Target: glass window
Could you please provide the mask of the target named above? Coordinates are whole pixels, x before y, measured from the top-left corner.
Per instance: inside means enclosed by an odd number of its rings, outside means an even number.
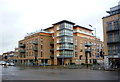
[[[41,51],[41,57],[43,57],[43,53]]]
[[[118,29],[119,23],[118,25],[118,20],[117,20],[115,21],[114,22],[114,29]]]
[[[82,46],[82,43],[79,45]]]
[[[75,53],[75,57],[78,57],[78,55],[76,51]]]
[[[112,22],[108,22],[107,24],[107,28],[108,32],[110,30],[112,30]]]
[[[81,31],[82,31],[81,27],[80,30]]]

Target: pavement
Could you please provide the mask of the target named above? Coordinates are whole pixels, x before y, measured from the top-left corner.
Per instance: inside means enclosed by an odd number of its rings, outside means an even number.
[[[119,75],[118,71],[108,71],[98,70],[82,69],[69,69],[63,68],[51,67],[53,68],[45,67],[34,67],[30,66],[32,67],[26,66],[9,66],[6,68],[2,67],[2,80],[117,80],[119,79]]]

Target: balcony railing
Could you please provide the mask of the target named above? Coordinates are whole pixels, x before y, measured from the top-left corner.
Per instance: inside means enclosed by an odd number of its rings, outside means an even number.
[[[87,47],[91,47],[93,45],[89,43],[85,43],[86,48]]]
[[[54,58],[54,54],[52,54],[51,53],[50,58]]]
[[[20,49],[19,52],[21,53],[25,53],[25,49]]]
[[[73,43],[73,40],[59,40],[61,44],[62,43]]]
[[[58,55],[57,58],[72,58],[74,56],[72,55],[67,55],[63,54],[65,55]]]
[[[73,47],[60,47],[59,51],[60,50],[64,50],[65,49],[69,50],[73,50]]]
[[[65,35],[69,36],[73,36],[73,33],[59,33],[59,36],[64,36]]]
[[[92,50],[90,49],[85,49],[85,52],[92,52]]]
[[[62,43],[59,41],[57,41],[57,43]]]
[[[34,47],[32,48],[34,51],[38,51],[38,47]]]
[[[54,48],[51,48],[50,51],[53,52],[54,52]]]
[[[108,40],[107,44],[108,42],[108,44],[111,43],[116,43],[120,42],[120,39],[116,39],[114,40]]]
[[[118,29],[120,28],[110,28],[112,29],[107,29],[107,32],[116,31],[120,30]]]
[[[50,44],[51,46],[54,45],[54,42],[51,42]]]
[[[70,30],[74,30],[72,28],[64,27],[60,27],[58,30],[66,29]]]
[[[88,33],[77,30],[72,31],[75,33],[77,32],[78,33],[87,34],[85,35],[95,36],[91,33]]]
[[[58,50],[60,50],[59,46],[57,49]]]
[[[20,49],[21,48],[25,48],[25,44],[19,44]]]
[[[36,45],[38,44],[38,41],[33,41],[32,43]]]

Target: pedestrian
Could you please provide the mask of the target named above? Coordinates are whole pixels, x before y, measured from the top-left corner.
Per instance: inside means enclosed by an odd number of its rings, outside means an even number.
[[[6,69],[8,67],[9,63],[6,63]]]
[[[119,61],[117,61],[116,64],[116,68],[119,68]]]
[[[110,68],[113,68],[113,64],[110,60]]]

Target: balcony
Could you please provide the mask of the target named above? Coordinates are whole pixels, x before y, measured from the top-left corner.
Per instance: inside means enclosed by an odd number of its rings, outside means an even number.
[[[56,30],[60,30],[58,27]]]
[[[53,46],[54,44],[54,42],[51,42],[50,45]]]
[[[25,44],[19,44],[20,49],[21,48],[25,48]]]
[[[25,53],[25,49],[20,49],[19,52],[21,53]]]
[[[54,54],[51,54],[50,57],[52,59],[54,59]]]
[[[35,45],[39,44],[38,43],[38,41],[33,41],[32,43]]]
[[[51,48],[50,51],[53,52],[54,52],[54,48]]]
[[[74,30],[73,33],[80,33],[92,36],[94,36],[92,33],[88,33],[77,30]]]
[[[60,50],[59,46],[57,49],[58,50]]]
[[[62,43],[59,41],[61,40],[57,41],[57,43]]]
[[[91,47],[93,45],[89,43],[86,43],[85,46],[87,47]]]
[[[69,40],[65,39],[67,40],[60,40],[60,43],[73,43],[73,40]]]
[[[118,43],[120,43],[120,39],[117,39],[113,40],[108,40],[107,44]]]
[[[119,31],[119,28],[110,28],[112,29],[107,29],[107,32]]]
[[[85,49],[85,52],[92,52],[92,50],[90,49]]]
[[[66,55],[57,55],[57,58],[72,58],[73,56],[74,55],[70,55],[64,54]]]
[[[61,30],[65,29],[70,30],[74,30],[71,28],[65,27],[61,27],[57,30]]]
[[[32,48],[34,51],[38,51],[38,47],[34,47]]]
[[[73,33],[69,33],[65,32],[67,33],[60,33],[56,36],[62,37],[63,36],[73,36]]]
[[[60,47],[59,50],[73,50],[73,47]]]

